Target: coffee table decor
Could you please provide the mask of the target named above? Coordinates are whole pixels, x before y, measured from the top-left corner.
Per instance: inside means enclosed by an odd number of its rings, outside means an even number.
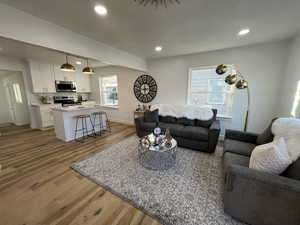
[[[176,164],[176,157],[177,141],[173,138],[168,137],[167,139],[165,135],[160,135],[160,132],[154,131],[157,135],[153,134],[153,133],[149,135],[142,138],[141,139],[137,149],[138,153],[138,159],[141,165],[148,169],[157,170],[168,170]]]
[[[147,214],[157,219],[164,225],[243,225],[224,213],[222,199],[223,182],[224,178],[222,167],[222,148],[218,147],[216,153],[210,154],[177,147],[176,154],[176,164],[167,170],[153,170],[145,168],[139,161],[137,147],[141,141],[136,136],[132,136],[89,158],[73,165],[72,168],[114,194],[127,201],[135,207],[141,210]],[[117,206],[115,210],[119,210]]]

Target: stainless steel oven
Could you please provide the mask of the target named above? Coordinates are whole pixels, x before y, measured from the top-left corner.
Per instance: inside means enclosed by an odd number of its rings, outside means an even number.
[[[76,82],[70,81],[60,81],[56,80],[55,83],[56,88],[56,92],[76,92],[77,88],[76,87]]]

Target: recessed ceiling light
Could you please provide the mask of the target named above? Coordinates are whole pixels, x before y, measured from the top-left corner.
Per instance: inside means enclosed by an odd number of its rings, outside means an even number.
[[[246,28],[241,30],[238,32],[239,37],[240,36],[247,35],[250,31],[250,29]]]
[[[105,6],[101,5],[96,5],[94,8],[95,12],[100,15],[103,16],[107,15],[107,10]]]
[[[81,65],[83,63],[80,61],[76,61],[77,66],[78,65]]]
[[[162,47],[160,46],[156,46],[155,49],[155,51],[159,52],[162,51]]]

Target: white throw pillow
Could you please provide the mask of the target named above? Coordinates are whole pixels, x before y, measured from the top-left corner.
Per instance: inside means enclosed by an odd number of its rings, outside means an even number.
[[[281,139],[279,138],[284,138],[285,142],[286,142],[290,157],[291,157],[292,161],[296,161],[300,156],[300,119],[296,118],[277,118],[272,125],[272,132],[274,135],[274,139],[275,141]]]
[[[279,140],[266,144],[257,146],[253,151],[251,155],[249,167],[250,168],[274,174],[280,174],[292,163],[284,138],[280,138]]]

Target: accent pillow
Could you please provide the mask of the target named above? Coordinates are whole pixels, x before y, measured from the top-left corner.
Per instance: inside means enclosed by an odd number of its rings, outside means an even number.
[[[144,121],[147,122],[153,122],[158,123],[159,121],[159,112],[157,108],[156,110],[152,111],[145,111],[144,116]]]
[[[165,123],[176,123],[177,119],[176,117],[168,116],[159,116],[159,121]]]
[[[196,120],[196,126],[207,128],[209,128],[211,125],[216,119],[217,115],[217,111],[216,109],[212,109],[212,110],[214,114],[213,118],[209,120]]]
[[[256,140],[257,145],[261,145],[269,143],[273,141],[274,137],[272,131],[272,126],[273,122],[278,118],[274,118],[276,119],[273,119],[268,127],[269,128],[267,128],[258,136],[257,141]]]
[[[195,121],[184,117],[180,118],[177,119],[177,123],[185,126],[194,126],[195,125]]]
[[[261,171],[270,173],[275,174],[280,174],[285,170],[289,167],[288,166],[292,164],[292,161],[289,155],[288,149],[284,139],[280,138],[278,141],[274,141],[270,143],[264,145],[260,145],[255,148],[251,154],[249,168],[255,169]]]

